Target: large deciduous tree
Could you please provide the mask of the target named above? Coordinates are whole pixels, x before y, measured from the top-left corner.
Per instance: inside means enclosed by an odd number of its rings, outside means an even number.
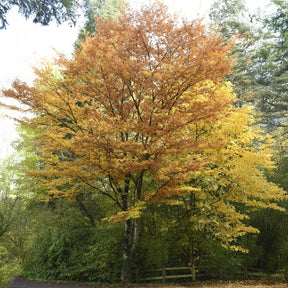
[[[227,55],[233,44],[224,44],[219,35],[209,35],[199,20],[189,21],[168,13],[166,6],[158,1],[149,6],[144,6],[138,11],[126,6],[117,20],[109,19],[97,19],[97,30],[96,37],[86,38],[71,61],[61,57],[53,64],[47,64],[35,71],[38,76],[32,87],[19,81],[14,81],[13,88],[3,92],[5,96],[19,100],[25,107],[15,109],[25,109],[33,113],[35,117],[21,120],[37,132],[36,140],[43,165],[35,174],[42,177],[51,197],[66,197],[74,200],[83,190],[83,184],[95,192],[95,197],[100,194],[111,198],[120,211],[110,217],[114,221],[125,221],[122,274],[122,282],[128,282],[131,259],[137,243],[139,232],[139,218],[143,209],[151,202],[160,201],[166,203],[173,203],[173,195],[184,195],[190,180],[196,177],[211,158],[209,152],[223,145],[223,135],[208,138],[199,136],[211,133],[207,127],[233,113],[234,96],[224,80],[225,75],[230,72],[230,61]]]

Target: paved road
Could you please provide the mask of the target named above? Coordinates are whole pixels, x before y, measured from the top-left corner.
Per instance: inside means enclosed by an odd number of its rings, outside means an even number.
[[[9,287],[10,288],[99,288],[99,286],[88,285],[82,284],[70,284],[47,282],[32,281],[21,277],[17,277],[14,281]],[[100,286],[102,288],[110,288],[108,287]]]

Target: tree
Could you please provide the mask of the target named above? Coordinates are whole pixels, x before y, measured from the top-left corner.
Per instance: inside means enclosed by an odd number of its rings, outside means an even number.
[[[78,2],[74,0],[41,0],[43,1],[31,0],[18,1],[12,0],[5,0],[0,3],[0,29],[6,28],[8,23],[6,17],[7,12],[14,6],[18,7],[19,13],[25,16],[26,18],[33,17],[33,23],[40,23],[43,25],[48,25],[51,21],[55,20],[59,24],[65,21],[70,20],[74,25],[76,21],[76,13],[79,6]]]
[[[106,223],[100,220],[106,216],[105,210],[111,203],[110,199],[104,197],[93,197],[90,190],[80,195],[73,201],[67,201],[63,199],[56,199],[47,202],[38,200],[45,200],[45,190],[35,178],[25,175],[25,171],[35,169],[40,165],[33,137],[33,132],[27,129],[18,129],[21,138],[13,143],[16,152],[8,159],[3,162],[0,171],[0,186],[1,190],[0,213],[0,251],[7,250],[9,264],[2,267],[3,261],[0,261],[0,279],[4,281],[9,274],[20,273],[18,267],[21,267],[26,276],[37,278],[71,280],[94,280],[106,282],[116,282],[120,280],[121,250],[121,235],[122,223]],[[3,256],[0,260],[5,260]]]
[[[281,132],[286,134],[287,124],[287,117],[286,113],[287,109],[287,99],[288,95],[287,84],[287,70],[288,66],[287,61],[287,57],[288,37],[287,32],[288,10],[288,6],[286,1],[278,0],[273,0],[272,11],[274,11],[263,20],[263,26],[268,30],[257,55],[257,61],[255,69],[255,76],[261,95],[259,106],[264,115],[266,129],[270,132],[275,133],[275,127],[277,132]],[[278,128],[282,127],[282,131]]]
[[[83,5],[84,15],[85,15],[86,21],[83,28],[80,32],[79,37],[81,39],[83,39],[87,33],[92,37],[94,33],[95,35],[96,28],[97,22],[96,24],[96,19],[99,17],[106,19],[117,17],[119,13],[119,7],[124,4],[122,0],[85,0]]]
[[[144,6],[138,11],[128,7],[123,9],[118,20],[97,18],[97,37],[86,38],[71,61],[61,57],[52,65],[48,63],[36,71],[38,76],[32,88],[19,81],[15,81],[11,89],[3,91],[5,96],[20,101],[25,107],[9,107],[34,113],[35,117],[21,119],[22,123],[37,131],[35,139],[42,162],[41,169],[32,173],[42,178],[51,198],[66,197],[72,200],[87,190],[81,188],[84,184],[97,195],[103,195],[111,199],[120,212],[107,218],[113,221],[124,221],[125,227],[123,249],[122,282],[129,281],[131,260],[137,244],[139,233],[139,220],[141,213],[149,203],[158,202],[175,205],[174,196],[183,194],[189,181],[209,162],[208,151],[221,147],[222,143],[221,137],[215,137],[212,141],[198,135],[205,135],[205,128],[220,119],[224,121],[233,111],[232,103],[235,98],[224,79],[225,75],[230,72],[230,61],[227,55],[231,48],[231,43],[224,44],[218,34],[209,35],[199,20],[189,21],[169,14],[165,5],[157,1],[149,6]],[[281,195],[276,193],[266,201],[276,198]]]
[[[246,10],[242,0],[216,0],[213,5],[210,15],[213,24],[216,24],[224,37],[229,39],[234,33],[242,35],[241,39],[245,40],[236,44],[236,64],[233,68],[234,72],[228,77],[235,86],[235,91],[242,102],[246,100],[254,104],[260,117],[257,119],[265,130],[269,133],[275,134],[281,132],[281,127],[285,126],[287,106],[287,25],[287,5],[286,1],[280,0],[272,0],[267,11],[261,11],[253,15]]]
[[[231,38],[236,34],[243,34],[250,30],[249,20],[247,21],[249,14],[243,0],[215,0],[211,7],[211,10],[209,14],[209,17],[212,22],[217,25],[221,32],[223,36],[227,38]]]
[[[15,182],[17,176],[15,172],[11,168],[14,164],[15,160],[11,157],[1,163],[0,176],[0,238],[8,232],[12,223],[16,221],[17,215],[17,211],[21,201],[19,198],[19,192],[14,188],[12,183]]]
[[[234,56],[233,67],[232,73],[227,76],[227,79],[233,83],[234,91],[238,97],[237,105],[243,105],[246,103],[255,103],[257,96],[255,92],[257,90],[252,67],[254,62],[252,57],[255,57],[255,51],[257,46],[258,40],[263,38],[263,30],[259,28],[260,26],[255,15],[252,15],[245,5],[244,0],[215,0],[211,7],[209,17],[213,27],[215,26],[225,40],[228,41],[237,35],[237,41],[231,52]]]
[[[242,55],[236,55],[237,62],[241,63],[241,58],[245,60],[246,65],[243,65],[234,71],[232,83],[248,96],[246,98],[253,102],[258,115],[257,120],[265,130],[278,140],[274,142],[275,155],[277,167],[273,171],[268,173],[268,180],[278,185],[287,191],[286,169],[287,139],[287,66],[287,1],[278,0],[272,0],[269,9],[263,10],[257,15],[251,16],[251,23],[247,21],[250,41],[252,45],[244,50],[246,57],[242,57]],[[285,242],[287,237],[285,232],[286,222],[286,217],[281,213],[272,209],[265,209],[257,213],[252,213],[250,223],[260,231],[257,242],[258,247],[261,247],[262,254],[258,257],[260,265],[271,272],[284,262],[281,258],[287,255]],[[215,2],[225,4],[221,6],[221,12],[214,10],[212,16],[212,21],[216,19],[222,29],[221,31],[225,37],[230,36],[228,32],[239,33],[234,28],[241,27],[244,18],[242,9],[232,9],[236,6],[229,6],[227,2],[236,3],[241,1],[233,1],[221,0]],[[287,207],[286,201],[283,201],[280,206]],[[243,81],[241,75],[246,75],[247,81]],[[234,18],[236,21],[229,21]],[[244,89],[243,90],[243,86],[248,86]]]
[[[269,137],[264,145],[259,145],[265,139],[256,131],[251,126],[252,122],[252,118],[250,109],[244,108],[235,108],[231,114],[224,119],[220,119],[208,127],[203,128],[198,131],[209,131],[208,136],[209,141],[213,142],[220,138],[223,141],[222,146],[217,149],[213,148],[205,153],[209,163],[208,167],[204,167],[191,181],[192,191],[191,195],[185,199],[185,206],[189,208],[190,214],[190,220],[194,219],[194,225],[197,229],[205,227],[213,237],[217,238],[222,242],[224,247],[239,250],[244,250],[237,244],[237,239],[250,232],[258,232],[243,219],[249,219],[249,211],[266,208],[270,208],[284,211],[276,203],[284,199],[285,192],[274,184],[267,181],[264,171],[273,167],[270,157],[271,151],[269,148]]]
[[[176,231],[172,241],[179,239],[186,250],[186,255],[191,255],[188,263],[194,267],[197,258],[200,265],[204,251],[207,247],[207,239],[216,239],[225,248],[237,251],[248,252],[247,248],[238,240],[249,233],[258,233],[259,225],[253,225],[249,217],[252,211],[261,210],[269,208],[283,218],[283,209],[277,203],[285,198],[285,192],[274,184],[266,180],[265,173],[266,169],[271,169],[273,163],[268,155],[272,153],[269,148],[269,137],[266,141],[266,145],[259,145],[264,139],[260,132],[252,128],[252,120],[251,110],[247,108],[235,108],[230,114],[224,116],[213,123],[203,123],[191,124],[189,128],[194,130],[192,134],[197,135],[198,141],[215,142],[221,138],[221,145],[204,151],[206,161],[210,164],[199,169],[182,190],[186,192],[181,195],[177,195],[177,206],[164,216],[168,224],[169,229]],[[215,93],[225,94],[224,90],[219,90]],[[161,224],[156,227],[161,230]]]

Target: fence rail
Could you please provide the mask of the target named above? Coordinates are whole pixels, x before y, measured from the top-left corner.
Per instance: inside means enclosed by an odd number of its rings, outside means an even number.
[[[237,265],[217,265],[213,266],[189,267],[178,267],[168,268],[164,267],[161,269],[150,270],[142,271],[138,271],[137,282],[154,281],[160,281],[164,283],[168,280],[172,279],[176,280],[181,279],[189,279],[194,280],[219,279],[224,280],[235,279],[239,280],[258,279],[268,278],[272,276],[267,274],[263,269],[257,269],[245,266]],[[284,271],[280,271],[274,275],[275,277],[284,278]],[[140,273],[142,277],[138,277]]]

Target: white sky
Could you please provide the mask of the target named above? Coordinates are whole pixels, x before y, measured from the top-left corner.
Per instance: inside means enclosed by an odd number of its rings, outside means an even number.
[[[27,20],[18,14],[16,9],[12,9],[9,13],[7,18],[9,23],[7,30],[0,30],[0,89],[4,87],[8,88],[16,77],[29,83],[33,78],[32,66],[39,66],[41,59],[45,58],[52,59],[55,55],[54,49],[69,56],[73,51],[73,45],[78,36],[79,27],[71,27],[67,24],[63,24],[59,26],[52,24],[48,26],[42,26],[38,24],[33,24],[31,20]],[[210,6],[214,0],[164,0],[171,10],[177,10],[189,17],[195,17],[200,10],[201,14],[208,14]],[[0,159],[10,152],[9,144],[11,140],[16,138],[15,128],[11,121],[2,117],[0,120]],[[268,0],[246,0],[250,7],[263,6]],[[130,0],[129,2],[133,4],[141,3],[148,0]]]

